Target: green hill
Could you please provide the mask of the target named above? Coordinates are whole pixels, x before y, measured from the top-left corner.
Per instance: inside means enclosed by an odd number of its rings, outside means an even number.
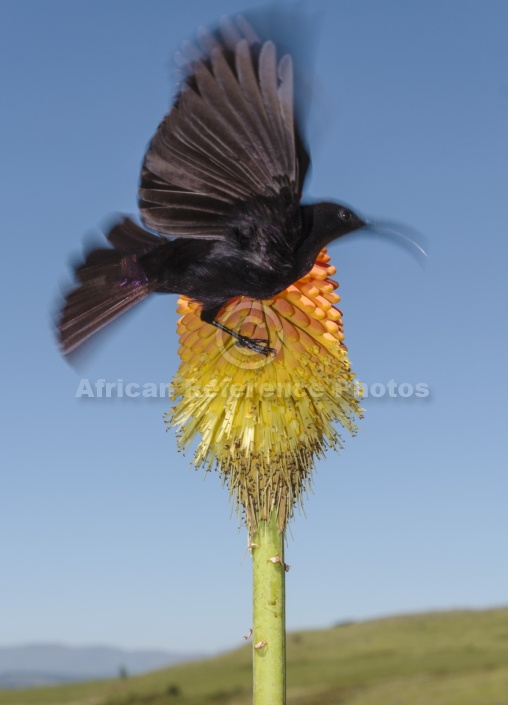
[[[288,634],[288,705],[508,705],[508,608],[482,611],[459,611],[388,618],[359,623],[344,624],[324,630]],[[251,646],[245,647],[208,660],[180,665],[134,678],[0,693],[0,705],[217,705],[246,705],[251,702]]]

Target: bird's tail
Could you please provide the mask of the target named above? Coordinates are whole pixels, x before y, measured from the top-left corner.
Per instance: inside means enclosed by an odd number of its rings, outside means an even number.
[[[58,323],[58,335],[62,354],[69,354],[91,336],[114,319],[148,296],[154,290],[154,282],[151,282],[138,261],[138,257],[161,246],[161,238],[142,229],[126,218],[112,228],[106,236],[113,248],[97,248],[88,253],[85,262],[74,269],[78,285],[66,295]]]

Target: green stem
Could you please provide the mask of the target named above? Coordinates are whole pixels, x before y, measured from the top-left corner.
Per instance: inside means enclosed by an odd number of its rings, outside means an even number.
[[[267,521],[258,521],[258,531],[251,537],[253,569],[253,705],[285,705],[285,677],[286,665],[285,642],[285,575],[284,552],[284,533],[279,530],[276,512],[272,513]]]

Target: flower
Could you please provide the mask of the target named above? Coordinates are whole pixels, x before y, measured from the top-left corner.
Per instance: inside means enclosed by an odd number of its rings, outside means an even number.
[[[342,439],[333,425],[336,421],[353,434],[356,430],[355,419],[362,416],[354,386],[354,378],[343,341],[342,313],[335,306],[340,300],[335,291],[339,284],[331,278],[336,272],[324,248],[309,273],[270,300],[257,301],[246,297],[233,298],[220,313],[220,323],[249,337],[267,339],[277,354],[266,356],[237,345],[234,338],[199,320],[200,305],[183,297],[178,301],[181,364],[172,385],[172,398],[176,403],[167,416],[167,423],[177,428],[179,449],[188,450],[197,435],[199,439],[193,462],[195,466],[218,470],[251,533],[275,508],[282,531],[310,485],[316,457],[322,457],[328,447],[342,448]]]

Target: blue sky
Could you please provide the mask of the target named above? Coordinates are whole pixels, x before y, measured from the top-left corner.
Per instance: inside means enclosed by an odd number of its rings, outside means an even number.
[[[507,603],[506,541],[508,534],[506,424],[506,301],[508,149],[507,3],[501,2],[316,1],[321,18],[314,68],[318,85],[309,128],[313,161],[308,196],[341,199],[369,216],[400,221],[423,233],[430,249],[426,267],[381,238],[349,238],[330,248],[341,284],[346,339],[355,371],[365,384],[428,384],[428,397],[368,397],[360,434],[346,442],[346,450],[321,462],[303,515],[293,522],[287,550],[288,629],[330,625],[340,621],[401,612],[496,605]],[[57,354],[49,317],[61,283],[68,280],[68,260],[79,253],[84,238],[117,212],[135,213],[139,167],[148,142],[173,96],[170,59],[180,43],[202,25],[245,6],[228,0],[46,2],[3,0],[0,4],[2,227],[2,431],[3,439],[0,503],[0,645],[45,641],[207,651],[229,648],[241,643],[251,624],[250,569],[245,530],[239,530],[218,477],[188,470],[190,460],[177,453],[174,434],[164,429],[167,399],[76,399],[79,379],[167,383],[178,368],[175,297],[154,298],[104,342],[82,369],[72,369]]]

